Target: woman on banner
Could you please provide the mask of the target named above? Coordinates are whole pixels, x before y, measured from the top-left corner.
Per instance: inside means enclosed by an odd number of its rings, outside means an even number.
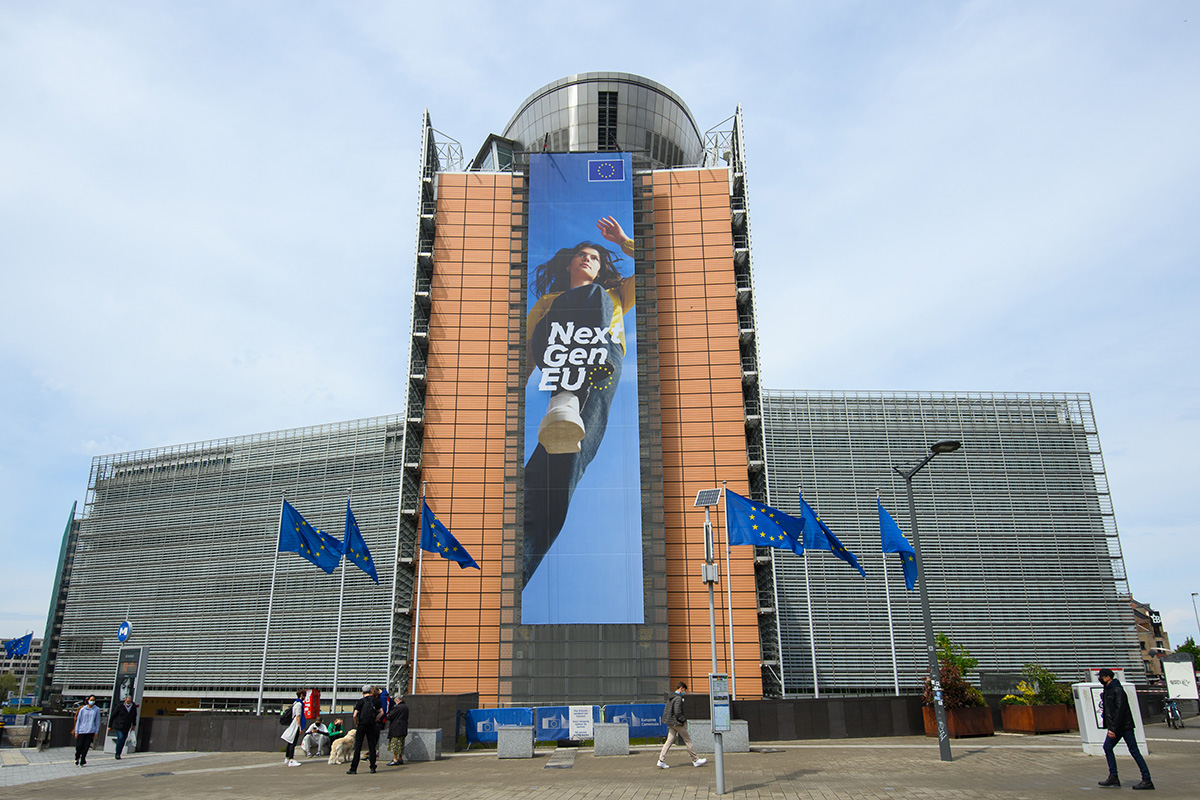
[[[563,249],[535,270],[533,292],[539,298],[527,316],[528,369],[540,368],[539,390],[551,392],[547,410],[538,427],[538,444],[525,466],[524,581],[526,585],[563,527],[574,490],[602,444],[626,349],[624,317],[634,306],[634,278],[622,276],[615,263],[621,259],[605,246],[586,241]],[[596,222],[603,239],[616,244],[631,258],[635,244],[611,215]]]

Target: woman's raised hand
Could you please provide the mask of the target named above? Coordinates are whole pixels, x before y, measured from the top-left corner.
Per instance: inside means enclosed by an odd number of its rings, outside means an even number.
[[[604,239],[620,246],[626,254],[632,256],[634,247],[634,242],[624,231],[621,225],[612,216],[602,218],[597,221],[597,227]]]

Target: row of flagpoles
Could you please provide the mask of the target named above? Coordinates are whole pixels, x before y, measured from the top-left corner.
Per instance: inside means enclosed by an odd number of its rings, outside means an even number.
[[[378,585],[379,577],[369,549],[356,520],[348,497],[346,509],[345,532],[341,540],[309,524],[301,513],[285,499],[281,500],[278,546],[275,552],[264,640],[257,711],[261,715],[270,627],[277,574],[278,556],[280,552],[296,553],[328,574],[335,572],[343,557],[363,571]],[[417,640],[419,625],[421,565],[423,552],[430,551],[459,564],[461,568],[481,568],[444,525],[436,517],[426,503],[422,486],[422,503],[420,547],[416,579],[416,596],[412,648],[410,691],[415,690]],[[332,704],[337,702],[338,674],[340,658],[341,628],[346,568],[342,568],[335,647]],[[393,580],[393,615],[395,601]]]
[[[865,578],[866,572],[855,556],[845,547],[802,496],[798,495],[801,513],[798,518],[767,505],[752,501],[733,492],[725,491],[727,538],[728,545],[750,545],[788,550],[803,556],[806,550],[827,550],[856,569]],[[914,549],[882,504],[877,491],[877,501],[882,553],[899,553],[907,590],[911,591],[915,585],[917,574]],[[807,558],[804,562],[806,599],[809,610],[809,634],[812,662],[814,695],[819,697],[815,640],[811,609]],[[884,572],[895,691],[899,694],[898,670],[886,562]]]

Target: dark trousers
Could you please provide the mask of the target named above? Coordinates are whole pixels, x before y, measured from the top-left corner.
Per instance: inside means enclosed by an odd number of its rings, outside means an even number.
[[[351,764],[351,770],[356,772],[360,759],[361,750],[365,740],[368,750],[369,763],[372,770],[376,769],[379,730],[375,728],[364,728],[360,726],[356,732],[354,753]]]
[[[123,731],[117,730],[115,733],[115,755],[117,759],[120,759],[126,743],[130,731]]]
[[[623,354],[620,342],[609,341],[607,345],[607,362],[589,367],[584,386],[574,392],[580,398],[580,411],[585,431],[578,453],[549,454],[541,444],[537,445],[525,467],[523,582],[527,583],[562,530],[575,489],[602,443],[617,385],[621,376]],[[558,298],[531,334],[532,350],[540,368],[545,366],[541,359],[549,340],[550,323],[573,323],[577,326],[607,328],[612,324],[613,300],[602,287],[593,284],[568,291]]]
[[[1118,772],[1115,756],[1113,750],[1118,741],[1124,741],[1130,753],[1140,770],[1142,779],[1150,782],[1151,777],[1146,763],[1138,747],[1134,729],[1128,729],[1114,737],[1106,735],[1103,747],[1110,775],[1117,776]]]
[[[77,763],[82,764],[86,763],[86,758],[96,733],[86,733],[76,735],[76,740],[75,759]]]

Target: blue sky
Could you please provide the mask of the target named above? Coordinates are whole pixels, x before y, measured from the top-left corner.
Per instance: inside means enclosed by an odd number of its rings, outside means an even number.
[[[741,103],[745,114],[764,385],[779,389],[1086,391],[1093,398],[1132,590],[1164,614],[1173,645],[1197,632],[1189,593],[1199,590],[1200,539],[1194,510],[1200,447],[1200,268],[1200,14],[1187,2],[867,2],[646,4],[609,2],[602,31],[594,9],[563,4],[195,2],[0,2],[0,267],[3,283],[0,414],[0,544],[8,558],[0,637],[42,632],[62,530],[72,502],[83,500],[92,456],[393,412],[402,410],[422,111],[471,155],[535,89],[562,76],[595,69],[634,72],[664,83],[684,97],[702,129],[719,125]]]

